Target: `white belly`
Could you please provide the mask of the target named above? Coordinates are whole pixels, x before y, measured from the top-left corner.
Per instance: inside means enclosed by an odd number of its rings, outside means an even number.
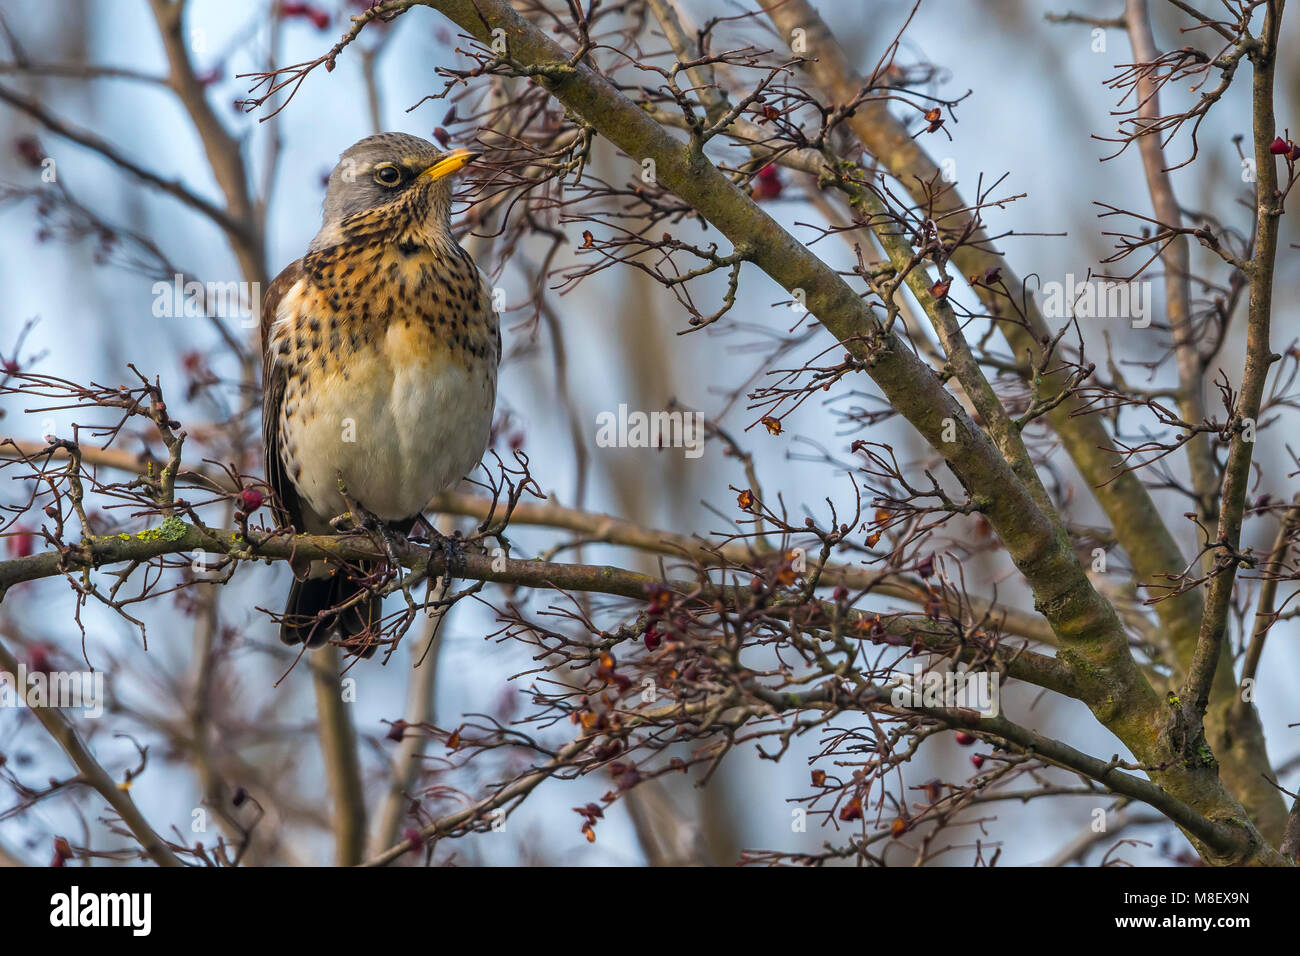
[[[298,461],[286,462],[302,501],[324,521],[347,510],[337,487],[340,473],[351,498],[384,521],[399,521],[421,513],[434,495],[456,484],[476,466],[487,446],[493,415],[496,369],[486,363],[472,370],[444,355],[415,357],[392,335],[382,348],[352,355],[347,364],[347,381],[339,370],[300,397],[301,408],[282,422],[282,449],[294,448]],[[308,524],[324,524],[305,514]],[[324,526],[307,530],[329,530]]]

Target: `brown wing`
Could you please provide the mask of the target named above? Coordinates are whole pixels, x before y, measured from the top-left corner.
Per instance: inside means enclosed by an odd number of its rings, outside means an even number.
[[[281,299],[305,274],[301,258],[287,267],[271,284],[264,296],[260,328],[263,362],[263,435],[267,480],[278,500],[290,525],[299,531],[303,530],[301,506],[295,486],[285,472],[279,452],[280,439],[279,434],[280,412],[285,390],[285,372],[283,367],[274,362],[270,339],[271,327],[275,320]]]

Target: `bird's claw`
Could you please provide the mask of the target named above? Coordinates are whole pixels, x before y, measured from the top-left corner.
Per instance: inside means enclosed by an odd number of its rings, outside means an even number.
[[[400,587],[404,579],[404,570],[398,552],[408,544],[405,536],[391,528],[381,519],[352,498],[349,494],[341,473],[338,473],[338,488],[341,496],[349,509],[348,513],[333,519],[330,523],[336,530],[340,530],[339,522],[346,518],[350,518],[356,529],[368,533],[383,552],[396,581]]]
[[[404,568],[398,553],[399,549],[405,547],[407,543],[405,536],[389,527],[381,520],[369,515],[369,520],[363,522],[363,526],[373,535],[384,552],[391,570],[399,587],[403,584],[404,577]]]
[[[433,565],[435,552],[443,556],[443,586],[449,587],[457,568],[463,568],[465,564],[464,544],[460,532],[456,531],[448,536],[431,527],[431,535],[429,559],[426,572],[431,581],[435,580]]]

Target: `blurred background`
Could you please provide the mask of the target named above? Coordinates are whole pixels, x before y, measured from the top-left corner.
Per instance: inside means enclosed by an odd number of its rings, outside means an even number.
[[[464,239],[506,298],[497,447],[523,447],[540,487],[557,502],[684,533],[728,532],[743,466],[714,439],[697,459],[673,449],[601,448],[594,441],[599,413],[680,405],[705,412],[753,455],[768,498],[824,515],[826,497],[851,510],[853,486],[817,449],[841,460],[860,433],[830,413],[844,394],[805,403],[776,437],[757,427],[743,395],[772,368],[771,349],[795,323],[784,292],[754,269],[729,317],[708,330],[681,337],[688,316],[672,296],[634,268],[610,269],[549,300],[550,318],[534,323],[528,302],[538,261],[526,244],[499,263],[490,238]],[[172,412],[201,443],[206,429],[240,414],[242,367],[210,320],[153,315],[158,263],[121,236],[146,235],[176,268],[214,282],[248,278],[212,221],[0,101],[0,354],[26,368],[81,382],[128,383],[127,362],[160,379]],[[1036,0],[924,0],[905,33],[896,62],[937,66],[932,92],[960,101],[954,122],[924,144],[971,198],[980,177],[1019,199],[985,218],[1016,270],[1048,282],[1083,276],[1113,250],[1096,202],[1150,212],[1136,148],[1110,160],[1118,95],[1104,86],[1132,56],[1123,32],[1107,32],[1101,50],[1090,27],[1046,22],[1070,7]],[[87,609],[84,654],[107,673],[112,712],[82,726],[104,766],[120,771],[137,761],[133,738],[150,748],[150,767],[131,792],[156,829],[186,835],[209,784],[189,760],[185,740],[198,680],[210,682],[216,768],[273,810],[251,862],[329,863],[332,843],[309,671],[290,671],[263,608],[279,610],[289,575],[286,567],[246,566],[221,592],[215,623],[178,595],[139,608],[150,642],[118,617]],[[335,42],[359,7],[334,0],[273,5],[265,0],[190,0],[185,28],[208,104],[240,148],[255,197],[265,200],[265,265],[271,277],[301,254],[318,227],[326,177],[343,148],[380,128],[431,137],[448,112],[434,66],[466,66],[454,25],[421,7],[365,33],[329,73],[318,69],[271,122],[237,107],[253,82],[237,75],[317,58]],[[574,811],[611,786],[601,776],[543,784],[501,831],[441,843],[434,858],[468,864],[734,863],[744,849],[814,850],[836,835],[811,819],[806,832],[793,832],[790,798],[805,791],[817,739],[800,739],[779,763],[739,748],[701,788],[698,774],[662,780],[616,803],[589,843]],[[124,156],[219,202],[221,188],[187,111],[163,84],[168,62],[146,0],[1,0],[0,84],[111,144]],[[527,708],[533,649],[505,638],[490,604],[465,600],[446,617],[424,681],[410,681],[409,664],[428,636],[415,632],[385,667],[376,660],[355,667],[354,722],[372,807],[382,802],[394,746],[385,737],[413,686],[439,727],[454,728],[465,714],[517,715]],[[934,862],[968,865],[975,840],[1002,848],[1001,864],[1059,863],[1088,831],[1093,805],[1068,798],[981,809],[979,825],[949,833],[954,849]],[[1248,187],[1233,137],[1250,134],[1245,73],[1198,131],[1199,160],[1173,174],[1185,208],[1249,229]],[[67,583],[54,578],[15,587],[0,606],[0,635],[14,651],[79,667],[83,644]],[[0,854],[41,865],[57,833],[92,846],[117,847],[95,795],[45,800],[14,814],[19,795],[0,792]],[[1300,782],[1296,624],[1288,620],[1274,629],[1256,698],[1283,786]],[[868,74],[913,10],[910,2],[822,2],[820,11],[860,71]],[[1123,749],[1081,706],[1007,688],[1002,705],[1010,717],[1103,758]],[[0,708],[0,748],[8,773],[34,787],[71,771],[28,712]],[[1295,337],[1300,272],[1295,225],[1285,220],[1275,293],[1275,351]],[[825,220],[808,197],[815,188],[784,171],[765,206],[797,236],[811,240]],[[1146,866],[1183,862],[1188,847],[1174,828],[1161,822],[1130,828],[1118,857]],[[522,768],[495,754],[455,771],[430,747],[427,783],[472,794]],[[1261,494],[1290,498],[1294,468],[1283,425],[1264,433],[1257,448]],[[908,767],[908,786],[971,775],[969,748],[936,742]],[[1004,562],[981,554],[962,570],[1008,604],[1032,607]],[[0,435],[39,442],[45,417],[69,434],[73,413],[26,413],[21,402],[5,400]],[[118,235],[108,240],[62,203],[42,205],[42,159],[53,158],[61,189]],[[1085,525],[1105,522],[1063,455],[1056,456],[1071,518]],[[1278,123],[1300,133],[1300,60],[1282,64]],[[893,445],[901,460],[927,460],[928,452],[903,422],[886,421],[865,437]],[[1120,358],[1155,357],[1154,337],[1120,322],[1106,328]],[[582,560],[653,571],[656,562],[629,550],[589,543]],[[204,450],[260,475],[256,410],[243,447]],[[1156,493],[1187,554],[1196,541],[1181,497]],[[631,161],[600,143],[594,172],[613,181],[637,175]],[[1156,42],[1165,49],[1201,39],[1179,37],[1171,6],[1154,4]],[[541,554],[558,541],[552,531],[518,527],[511,536],[521,554]],[[747,1],[691,0],[696,22],[752,8]],[[839,269],[854,266],[850,246],[829,236],[812,247]],[[776,46],[761,19],[722,30],[739,41]],[[713,311],[726,288],[721,274],[695,287],[703,312]],[[1276,528],[1248,523],[1247,544],[1267,549]],[[1240,375],[1240,339],[1222,350],[1229,378]],[[800,362],[828,344],[824,334],[795,347]],[[1078,861],[1096,865],[1114,840],[1094,844]],[[1185,133],[1167,148],[1175,162],[1191,154]],[[1174,381],[1172,362],[1152,371],[1151,385]],[[230,321],[226,331],[251,346],[255,332]],[[538,610],[553,600],[547,594],[513,595]],[[1283,47],[1300,41],[1300,18],[1291,17]],[[551,267],[573,263],[577,232]],[[122,71],[115,75],[77,75],[87,63]],[[27,496],[4,479],[0,493],[7,502]],[[457,805],[451,793],[428,804],[443,811]],[[1156,317],[1162,315],[1162,283],[1153,283]],[[545,739],[567,740],[568,727],[553,727]],[[954,542],[973,528],[955,523]]]

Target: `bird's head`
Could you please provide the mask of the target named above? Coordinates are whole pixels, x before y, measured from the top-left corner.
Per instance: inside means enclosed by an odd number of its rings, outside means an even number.
[[[383,133],[364,138],[344,151],[331,174],[323,206],[323,227],[312,244],[313,249],[335,244],[355,232],[371,234],[379,230],[400,232],[410,227],[444,231],[448,230],[452,193],[451,177],[480,154],[468,149],[445,150],[421,138],[401,133]]]

